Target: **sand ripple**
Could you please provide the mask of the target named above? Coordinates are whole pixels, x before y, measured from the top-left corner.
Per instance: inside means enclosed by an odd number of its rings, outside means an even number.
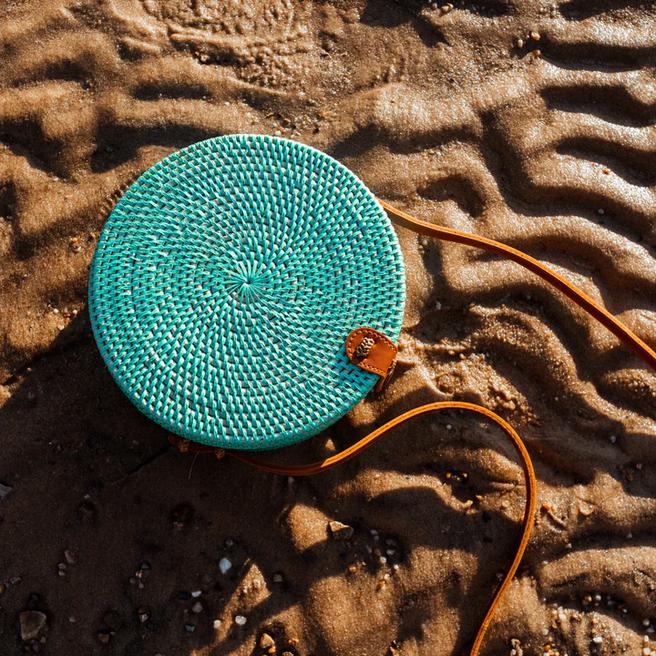
[[[10,3],[0,11],[0,371],[1,479],[16,488],[0,505],[1,581],[20,575],[2,599],[1,653],[20,653],[14,620],[30,591],[40,592],[50,615],[49,654],[95,653],[108,608],[124,618],[112,640],[118,653],[251,654],[263,628],[294,654],[461,654],[476,627],[514,539],[524,497],[519,467],[493,430],[458,414],[432,418],[402,431],[345,469],[312,481],[278,481],[238,466],[200,460],[188,480],[189,460],[164,449],[163,433],[137,415],[109,380],[92,343],[84,312],[87,270],[97,236],[113,200],[140,172],[171,151],[201,138],[238,131],[280,133],[323,148],[354,169],[376,193],[424,218],[505,241],[548,263],[605,304],[646,341],[656,342],[656,82],[654,78],[656,11],[649,4],[624,0],[481,0],[459,3],[447,14],[426,3],[173,0],[54,0]],[[542,654],[545,643],[571,654],[638,653],[655,605],[656,379],[607,332],[516,265],[402,232],[410,296],[398,375],[384,397],[364,404],[325,436],[285,456],[291,461],[327,454],[384,419],[425,400],[457,398],[482,403],[506,416],[529,441],[541,480],[540,509],[533,544],[490,636],[488,654],[506,654],[515,638],[527,654]],[[190,614],[175,593],[202,586],[206,608],[193,635],[183,631]],[[326,524],[336,518],[356,527],[352,548],[328,539]],[[74,545],[83,556],[65,580],[56,576],[61,550]],[[152,575],[143,590],[128,582],[140,559],[152,561]],[[237,563],[230,577],[221,577],[214,561],[226,551]],[[144,628],[133,618],[139,605],[152,608],[152,622]],[[244,629],[231,624],[235,612],[249,617]],[[186,503],[182,529],[170,517]],[[382,564],[387,539],[396,555]],[[214,632],[213,617],[225,622]]]

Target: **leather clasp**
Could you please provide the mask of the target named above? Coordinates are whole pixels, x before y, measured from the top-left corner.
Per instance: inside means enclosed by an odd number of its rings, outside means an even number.
[[[352,363],[365,370],[379,375],[380,379],[374,388],[376,392],[381,391],[392,374],[396,363],[397,347],[389,338],[382,333],[370,327],[359,327],[351,332],[347,337],[345,346],[347,356]]]

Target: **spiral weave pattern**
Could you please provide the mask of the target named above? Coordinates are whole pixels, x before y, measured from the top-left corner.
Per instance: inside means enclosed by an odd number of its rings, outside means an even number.
[[[129,188],[110,215],[98,243],[90,274],[89,299],[91,323],[101,353],[116,382],[141,411],[173,433],[208,445],[234,449],[268,449],[297,442],[323,430],[349,411],[372,387],[377,377],[351,364],[344,353],[345,338],[353,328],[369,325],[396,341],[401,327],[405,293],[403,262],[395,232],[379,204],[356,175],[325,154],[294,141],[257,135],[231,135],[200,142],[173,154],[150,168]]]

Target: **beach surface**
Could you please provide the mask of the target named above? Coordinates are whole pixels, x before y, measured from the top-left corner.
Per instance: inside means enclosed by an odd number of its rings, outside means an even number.
[[[0,634],[0,654],[194,656],[444,656],[465,654],[518,539],[525,490],[520,464],[496,427],[456,411],[419,419],[340,468],[308,480],[263,475],[229,458],[193,457],[168,446],[166,432],[140,415],[114,384],[94,344],[86,309],[88,268],[98,236],[115,200],[144,170],[168,154],[200,139],[239,131],[290,137],[322,149],[352,169],[376,195],[422,219],[504,241],[547,263],[617,315],[653,347],[656,334],[656,8],[638,0],[476,0],[472,2],[230,0],[3,0],[0,10]],[[563,656],[656,654],[656,377],[608,332],[519,266],[465,247],[441,243],[398,229],[406,263],[408,300],[396,375],[384,393],[366,400],[330,430],[274,457],[288,463],[308,462],[331,454],[404,410],[434,400],[464,400],[484,405],[507,419],[525,439],[536,464],[539,496],[533,540],[485,641],[483,655]]]

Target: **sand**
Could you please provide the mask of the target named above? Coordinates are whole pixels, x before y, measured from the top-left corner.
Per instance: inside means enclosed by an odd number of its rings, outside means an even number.
[[[200,139],[230,132],[261,132],[292,137],[325,150],[353,169],[376,194],[427,220],[503,240],[548,263],[605,304],[649,343],[656,344],[656,79],[656,10],[638,0],[476,0],[441,9],[428,3],[199,0],[3,0],[0,20],[0,528],[0,654],[257,655],[272,649],[297,656],[449,655],[465,653],[517,538],[524,497],[520,466],[496,429],[455,412],[417,421],[343,468],[311,480],[290,480],[259,474],[234,461],[186,457],[167,446],[165,432],[140,416],[114,385],[95,348],[85,308],[88,265],[111,200],[144,169],[176,149]],[[482,403],[507,418],[526,439],[536,462],[541,491],[534,539],[486,640],[484,654],[638,654],[656,643],[656,379],[614,338],[521,268],[463,247],[436,243],[400,229],[408,271],[408,304],[397,375],[384,395],[368,400],[327,433],[276,457],[298,463],[329,454],[400,411],[429,400],[458,399]],[[354,528],[349,540],[335,540],[327,527],[335,520]],[[37,638],[21,641],[19,613],[27,610],[25,632]]]

